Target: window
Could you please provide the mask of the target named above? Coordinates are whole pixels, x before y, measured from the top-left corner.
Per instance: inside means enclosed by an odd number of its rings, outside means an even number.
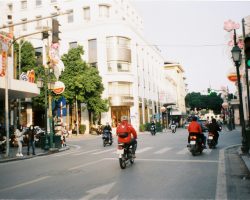
[[[42,28],[42,19],[41,21],[42,16],[38,16],[35,18],[39,21],[37,21],[36,29],[38,29]]]
[[[83,10],[83,14],[84,20],[89,21],[90,19],[90,7],[84,7]]]
[[[36,5],[35,3],[36,7],[38,7],[42,5],[42,0],[36,0]]]
[[[25,24],[22,24],[22,29],[23,31],[27,31],[27,23],[23,23]],[[27,22],[27,19],[22,19],[22,22]]]
[[[109,14],[110,6],[106,5],[99,5],[99,16],[102,17],[109,17]]]
[[[68,23],[73,23],[74,19],[73,12],[73,10],[71,10],[67,11],[71,13],[68,14]]]
[[[132,94],[132,83],[128,82],[110,82],[109,85],[108,90],[109,96],[119,95],[120,96],[131,96]]]
[[[77,42],[70,42],[69,44],[69,48],[72,49],[73,48],[77,48]]]
[[[88,43],[88,52],[89,56],[88,54],[89,63],[97,63],[97,40],[95,39],[91,39],[93,40],[89,40]]]
[[[23,0],[25,1],[21,1],[21,8],[22,10],[27,9],[27,0]]]
[[[13,5],[12,4],[8,4],[8,11],[11,12],[12,12],[13,8]]]
[[[37,47],[39,48],[35,48],[35,53],[37,64],[38,65],[42,65],[43,59],[43,48],[41,47]]]
[[[131,70],[131,68],[130,63],[126,62],[121,62],[111,61],[109,62],[108,63],[108,72],[130,72]]]

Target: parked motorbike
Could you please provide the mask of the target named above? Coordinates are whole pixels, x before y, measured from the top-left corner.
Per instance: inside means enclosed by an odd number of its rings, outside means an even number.
[[[0,153],[5,153],[6,149],[6,136],[4,136],[2,137],[1,135],[0,140]]]
[[[118,143],[118,146],[117,153],[119,156],[119,162],[121,169],[125,169],[126,167],[129,163],[132,164],[134,163],[134,158],[132,154],[133,153],[132,146],[129,144],[122,143]]]
[[[176,126],[177,125],[173,124],[170,126],[171,128],[172,133],[175,133],[176,131]]]
[[[36,143],[39,142],[39,141],[42,135],[43,137],[45,135],[45,131],[41,128],[38,126],[34,126],[35,134],[36,132],[35,137],[35,141]]]
[[[151,125],[150,129],[151,135],[155,135],[156,133],[156,126],[155,125]]]
[[[217,143],[215,139],[215,135],[211,132],[209,132],[208,135],[207,143],[210,149],[212,149],[216,147]]]
[[[195,135],[188,136],[190,137],[190,144],[188,146],[189,151],[191,152],[194,157],[197,153],[200,153],[201,154],[204,149],[204,147],[202,143],[202,139],[199,137]]]
[[[110,136],[110,131],[109,130],[105,130],[104,129],[102,138],[103,140],[103,146],[105,147],[107,144],[112,145],[113,142],[111,137]]]

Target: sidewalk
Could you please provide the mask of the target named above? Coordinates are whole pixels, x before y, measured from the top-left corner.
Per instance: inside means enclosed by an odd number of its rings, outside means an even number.
[[[20,160],[28,159],[33,158],[39,156],[41,156],[46,155],[63,151],[68,150],[69,148],[68,146],[60,148],[61,149],[56,148],[48,150],[44,150],[39,147],[36,147],[35,150],[35,154],[37,155],[32,155],[32,148],[30,149],[30,153],[31,154],[27,155],[27,146],[24,146],[22,150],[23,157],[17,157],[16,155],[18,148],[19,147],[10,147],[9,151],[9,155],[7,158],[6,155],[1,153],[0,156],[0,163],[5,162]]]

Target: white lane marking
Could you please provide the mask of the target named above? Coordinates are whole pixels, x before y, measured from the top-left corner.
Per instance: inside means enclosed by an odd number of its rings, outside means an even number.
[[[67,170],[71,171],[76,169],[85,167],[91,165],[98,163],[104,160],[105,159],[101,159],[101,160],[94,161],[80,165],[70,168]]]
[[[93,189],[86,191],[86,193],[89,194],[83,197],[79,199],[81,200],[84,200],[93,199],[94,196],[102,194],[105,195],[107,195],[115,184],[117,183],[114,182],[112,183],[111,183],[97,187]]]
[[[45,176],[34,180],[22,183],[14,186],[2,189],[0,191],[1,192],[8,190],[10,190],[15,189],[20,187],[25,186],[36,183],[37,182],[41,181],[50,177],[51,176]]]
[[[164,148],[160,150],[155,152],[154,154],[161,154],[166,152],[170,150],[171,149],[173,148],[165,147],[167,148]]]
[[[218,200],[223,199],[227,199],[227,191],[226,176],[225,159],[225,151],[226,149],[238,146],[240,146],[240,144],[236,144],[238,145],[233,145],[226,148],[221,149],[219,153],[219,162],[220,160],[218,167],[217,181],[216,190],[216,194],[215,199]]]
[[[142,153],[149,150],[153,148],[154,147],[146,147],[142,149],[136,151],[136,154]]]
[[[186,148],[185,148],[180,151],[175,154],[178,154],[179,155],[188,153],[188,149]]]
[[[76,156],[85,154],[92,153],[101,149],[94,149],[96,150],[91,150],[79,153],[73,154]]]
[[[96,155],[104,153],[111,151],[114,151],[114,149],[107,149],[109,150],[105,150],[98,152],[92,154]]]
[[[136,157],[135,162],[138,161],[159,162],[185,162],[189,163],[187,162],[192,163],[219,163],[219,161],[217,160],[186,160],[182,159],[184,160],[167,159],[145,159],[137,158]],[[117,158],[105,158],[102,160],[117,160]]]
[[[210,154],[212,151],[212,149],[205,149],[203,152],[207,153],[205,154]]]
[[[78,152],[81,148],[81,146],[77,145],[69,145],[74,147],[76,148],[71,151],[66,153],[62,153],[58,154],[58,153],[50,156],[53,157],[58,157],[72,154]]]

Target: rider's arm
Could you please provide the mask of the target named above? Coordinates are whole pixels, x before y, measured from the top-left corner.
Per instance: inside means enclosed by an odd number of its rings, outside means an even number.
[[[134,139],[137,139],[137,134],[135,130],[132,126],[129,126],[129,128],[132,134]]]

